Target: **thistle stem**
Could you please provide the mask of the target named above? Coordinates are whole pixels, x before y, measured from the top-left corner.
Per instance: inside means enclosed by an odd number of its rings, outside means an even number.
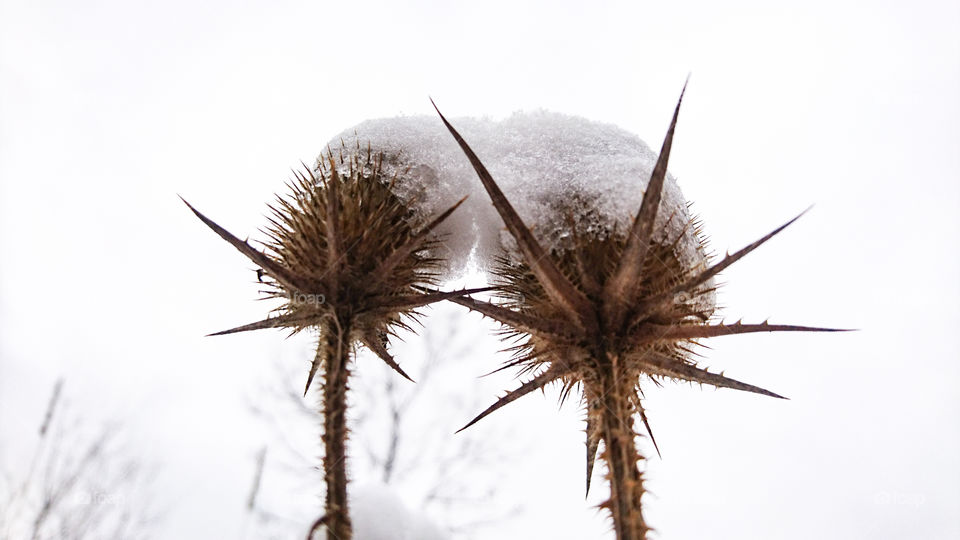
[[[635,390],[630,380],[619,380],[613,368],[602,379],[602,435],[605,446],[603,457],[607,465],[611,492],[609,504],[617,540],[644,540],[648,529],[643,518],[641,508],[641,499],[644,492],[642,476],[636,464],[642,458],[636,446],[636,433],[634,429],[634,412],[630,397]]]
[[[325,326],[317,354],[323,354],[324,366],[324,377],[322,395],[322,401],[324,429],[323,433],[324,453],[323,463],[326,488],[326,500],[325,504],[327,533],[327,540],[350,540],[352,536],[352,526],[348,509],[345,441],[347,436],[346,415],[346,397],[351,345],[349,338],[350,327],[348,321],[335,318]]]

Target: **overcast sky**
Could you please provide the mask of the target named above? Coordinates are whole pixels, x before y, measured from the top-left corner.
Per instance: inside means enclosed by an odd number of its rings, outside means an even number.
[[[162,464],[158,495],[169,507],[162,538],[236,537],[254,455],[263,439],[243,405],[277,358],[297,363],[304,344],[275,332],[207,339],[203,334],[262,318],[250,263],[203,227],[176,198],[180,194],[239,236],[256,235],[269,201],[298,163],[313,159],[332,136],[367,118],[430,113],[429,95],[451,116],[502,116],[542,108],[620,125],[658,148],[683,81],[692,73],[670,165],[717,251],[739,249],[811,204],[816,207],[788,231],[725,273],[721,300],[728,318],[859,328],[855,334],[742,336],[712,340],[707,365],[792,398],[789,402],[681,385],[648,391],[648,409],[664,458],[649,461],[648,520],[663,538],[955,538],[960,536],[960,345],[960,16],[957,2],[654,2],[611,2],[589,7],[583,2],[73,2],[1,0],[0,16],[0,454],[14,469],[37,425],[54,380],[61,375],[75,407],[91,418],[119,418],[138,453]],[[562,539],[609,537],[608,526],[582,497],[582,427],[575,407],[557,411],[553,391],[487,421],[538,426],[538,465],[525,470],[526,524],[503,534]],[[487,372],[497,360],[489,357],[464,378]]]

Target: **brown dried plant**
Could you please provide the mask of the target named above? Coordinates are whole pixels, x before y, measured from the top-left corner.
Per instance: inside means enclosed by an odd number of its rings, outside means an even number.
[[[462,200],[429,222],[412,207],[412,202],[399,199],[392,188],[404,178],[387,178],[382,169],[382,157],[368,150],[365,155],[358,149],[347,157],[329,151],[303,172],[295,171],[288,198],[279,196],[271,208],[264,252],[242,241],[187,204],[200,220],[260,267],[257,275],[264,279],[266,297],[285,300],[273,317],[210,335],[221,335],[268,328],[287,328],[292,334],[308,328],[319,332],[319,343],[303,390],[306,394],[317,371],[321,371],[324,455],[323,460],[326,489],[325,515],[317,520],[309,536],[325,524],[328,540],[348,540],[353,536],[347,497],[346,448],[346,396],[354,347],[362,343],[404,378],[410,379],[387,350],[387,340],[398,329],[412,330],[405,321],[416,317],[416,308],[478,290],[424,293],[415,287],[434,286],[444,262],[438,254],[440,240],[432,231],[461,204]]]
[[[500,369],[515,367],[534,376],[475,417],[465,428],[521,397],[556,381],[562,385],[562,398],[579,387],[586,410],[587,490],[599,445],[602,440],[611,497],[601,505],[610,511],[618,540],[643,540],[649,528],[642,514],[643,479],[637,463],[643,458],[636,445],[635,418],[639,418],[650,432],[641,400],[643,381],[679,380],[781,397],[773,392],[699,368],[690,349],[701,338],[757,332],[788,331],[827,332],[835,329],[769,324],[711,324],[713,277],[792,224],[799,216],[712,266],[684,267],[667,235],[654,230],[679,108],[679,101],[636,217],[627,233],[612,231],[604,239],[575,236],[572,248],[545,250],[519,216],[478,157],[450,123],[436,110],[472,165],[518,247],[519,257],[505,256],[494,270],[497,293],[508,301],[499,304],[461,297],[450,300],[502,323],[508,335],[526,337],[515,356]],[[697,223],[689,223],[685,230],[691,229],[702,249]]]

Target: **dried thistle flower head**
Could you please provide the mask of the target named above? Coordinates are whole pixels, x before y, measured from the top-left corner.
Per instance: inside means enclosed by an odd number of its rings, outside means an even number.
[[[288,197],[278,196],[271,209],[264,253],[237,238],[186,203],[201,220],[260,267],[258,275],[267,288],[265,297],[285,300],[273,317],[213,334],[221,335],[267,328],[287,328],[296,333],[308,328],[321,330],[349,322],[349,343],[359,342],[371,349],[402,376],[409,378],[384,348],[385,338],[400,328],[409,329],[402,316],[415,317],[417,308],[465,291],[424,295],[413,287],[435,285],[444,261],[436,255],[439,239],[431,232],[460,205],[460,201],[428,223],[393,191],[397,176],[387,178],[382,173],[381,158],[368,149],[364,157],[359,151],[348,156],[327,154],[318,159],[314,168],[294,172]],[[306,391],[322,359],[317,359],[310,369]]]
[[[439,240],[432,231],[457,208],[462,200],[430,221],[395,194],[394,185],[404,179],[382,174],[382,157],[357,149],[356,153],[324,154],[314,167],[296,173],[287,197],[279,197],[271,207],[265,253],[242,241],[188,205],[202,221],[261,268],[258,274],[267,285],[267,297],[285,300],[275,315],[263,320],[214,334],[218,335],[268,328],[287,328],[293,333],[310,328],[319,332],[319,344],[307,378],[305,394],[317,372],[322,368],[322,404],[324,416],[324,464],[327,484],[326,515],[316,523],[326,525],[329,539],[345,540],[351,537],[351,526],[347,510],[345,452],[346,426],[345,418],[347,385],[353,348],[357,343],[366,346],[403,377],[410,379],[387,350],[387,338],[399,328],[408,328],[403,317],[415,317],[417,307],[472,292],[468,290],[424,293],[415,287],[433,286],[444,261],[436,254]]]
[[[604,443],[603,457],[607,465],[612,497],[602,505],[610,510],[618,540],[644,539],[648,530],[642,514],[643,479],[637,464],[642,457],[636,446],[635,418],[640,418],[653,439],[642,404],[642,383],[680,380],[782,397],[774,393],[698,367],[691,349],[699,339],[723,335],[775,331],[829,331],[833,329],[771,324],[710,324],[713,308],[714,276],[790,225],[797,217],[752,244],[710,267],[705,264],[703,241],[698,224],[689,218],[678,227],[668,226],[686,215],[686,208],[666,208],[668,229],[658,229],[667,165],[679,108],[679,102],[639,209],[627,230],[610,229],[585,235],[574,224],[582,213],[604,211],[578,200],[558,201],[556,210],[571,222],[565,243],[552,242],[549,251],[531,232],[475,153],[449,122],[439,115],[474,168],[516,244],[515,253],[506,252],[493,270],[502,304],[466,298],[450,299],[502,323],[508,336],[526,337],[514,357],[500,369],[515,367],[531,378],[478,415],[465,428],[522,396],[556,381],[562,385],[563,398],[578,387],[586,410],[587,490],[600,441]],[[678,248],[679,244],[694,244],[694,257]]]

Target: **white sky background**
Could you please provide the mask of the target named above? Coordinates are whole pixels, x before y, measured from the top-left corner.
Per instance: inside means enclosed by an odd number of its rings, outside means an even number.
[[[617,2],[587,8],[579,2],[392,3],[234,2],[1,2],[0,17],[0,449],[8,461],[19,455],[34,432],[56,376],[66,376],[65,390],[88,417],[123,418],[133,447],[163,464],[159,497],[170,507],[162,536],[184,538],[234,537],[238,533],[255,451],[263,440],[244,403],[277,356],[298,363],[299,344],[273,332],[216,339],[202,334],[262,318],[250,264],[192,216],[175,195],[179,193],[238,236],[255,235],[270,200],[295,165],[313,159],[330,137],[367,118],[430,112],[429,94],[448,116],[504,116],[516,110],[542,108],[618,124],[658,149],[683,80],[692,74],[671,157],[671,170],[703,219],[715,250],[738,249],[815,202],[815,208],[793,227],[727,272],[721,298],[729,318],[861,328],[856,334],[743,336],[712,340],[707,365],[790,397],[790,401],[678,386],[648,391],[649,415],[665,458],[649,462],[648,520],[664,538],[956,538],[960,533],[960,349],[955,340],[960,323],[960,6],[951,2],[878,3],[826,2],[775,8],[764,2]],[[525,468],[526,522],[502,535],[566,539],[603,537],[608,528],[582,498],[583,450],[577,411],[569,406],[556,415],[555,393],[548,392],[486,422],[534,426],[539,467]],[[492,358],[463,377],[479,375],[496,365]]]

